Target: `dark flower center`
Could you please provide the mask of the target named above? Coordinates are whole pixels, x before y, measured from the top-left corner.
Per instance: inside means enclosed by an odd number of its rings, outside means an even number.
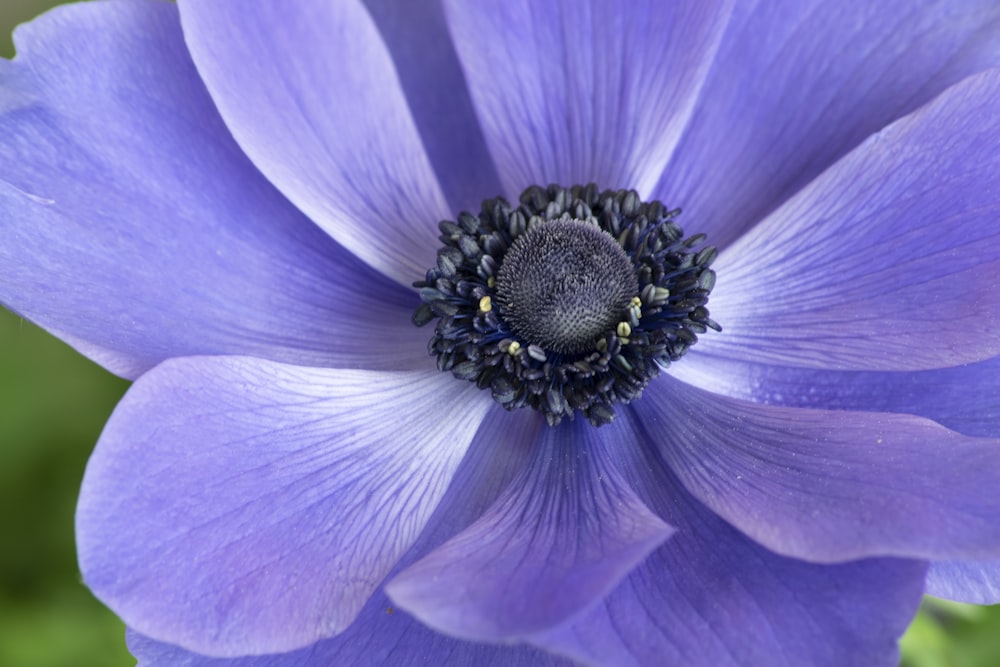
[[[517,336],[554,352],[568,354],[583,353],[593,348],[599,338],[622,319],[631,297],[638,294],[638,283],[630,259],[614,238],[594,224],[577,220],[559,220],[538,225],[516,238],[504,257],[496,278],[496,299],[500,314]]]
[[[680,210],[669,210],[658,201],[642,202],[634,191],[599,191],[593,183],[589,186],[529,188],[521,196],[517,209],[502,198],[485,200],[478,217],[463,211],[456,221],[439,222],[442,244],[436,264],[416,286],[423,302],[412,318],[419,327],[439,318],[428,347],[441,369],[490,391],[507,410],[526,406],[543,412],[552,426],[580,411],[596,426],[614,420],[614,404],[634,401],[659,370],[680,358],[708,327],[720,331],[705,307],[716,276],[709,267],[717,254],[714,247],[693,248],[704,240],[703,234],[686,239],[674,221]]]

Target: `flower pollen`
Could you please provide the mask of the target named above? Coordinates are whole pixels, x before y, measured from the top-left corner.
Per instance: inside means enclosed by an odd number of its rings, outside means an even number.
[[[634,401],[659,370],[680,358],[706,329],[722,330],[709,316],[706,304],[716,276],[709,267],[717,254],[714,247],[692,248],[703,241],[704,234],[686,238],[674,221],[680,210],[669,210],[658,201],[642,202],[634,190],[602,191],[592,184],[568,188],[534,186],[525,190],[516,209],[501,197],[484,201],[478,217],[463,211],[456,220],[439,222],[442,244],[435,267],[428,271],[425,280],[414,283],[423,302],[412,318],[419,327],[439,318],[429,345],[430,354],[437,357],[438,368],[487,390],[507,409],[529,407],[544,413],[550,426],[581,411],[595,426],[612,422],[615,404]]]

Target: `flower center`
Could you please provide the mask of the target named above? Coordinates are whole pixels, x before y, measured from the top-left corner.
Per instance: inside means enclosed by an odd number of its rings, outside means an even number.
[[[661,368],[680,358],[707,328],[721,331],[705,307],[716,277],[710,266],[717,253],[711,245],[695,250],[705,235],[686,238],[674,221],[680,210],[669,210],[658,201],[642,202],[634,191],[600,191],[591,186],[528,188],[516,208],[501,197],[484,201],[478,217],[463,211],[456,221],[440,222],[442,247],[425,280],[414,283],[423,302],[412,316],[419,327],[439,318],[428,347],[439,368],[488,390],[507,409],[529,407],[543,413],[552,426],[580,411],[596,426],[614,419],[614,404],[634,401]]]
[[[547,350],[567,354],[577,354],[593,349],[598,339],[623,317],[631,297],[638,294],[638,282],[629,257],[615,239],[594,224],[576,220],[556,221],[536,226],[516,239],[504,258],[496,279],[496,295],[500,314],[508,323],[513,333]]]

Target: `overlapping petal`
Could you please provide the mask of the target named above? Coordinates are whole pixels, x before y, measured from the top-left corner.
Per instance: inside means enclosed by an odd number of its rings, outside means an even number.
[[[499,181],[476,116],[448,29],[440,0],[364,0],[392,56],[410,110],[452,212],[464,210],[477,211],[483,199],[500,194]]]
[[[723,325],[723,333],[705,337],[703,351],[720,356],[782,365],[843,370],[927,370],[978,361],[1000,354],[1000,290],[992,289],[1000,280],[1000,202],[995,193],[995,176],[1000,168],[1000,72],[999,68],[964,80],[928,105],[870,138],[720,255],[716,268],[720,279],[711,300],[712,316]]]
[[[316,223],[372,267],[407,286],[435,262],[437,221],[452,217],[420,139],[390,57],[369,14],[358,0],[281,2],[273,0],[256,3],[252,12],[239,0],[206,1],[179,2],[186,41],[200,73],[232,134],[263,174]]]
[[[1000,603],[1000,560],[987,561],[940,561],[931,563],[927,575],[927,594],[967,603],[989,605]]]
[[[737,2],[733,17],[687,130],[655,194],[670,206],[681,206],[689,223],[720,247],[726,246],[873,133],[924,104],[962,78],[1000,64],[1000,6],[992,0],[889,0],[875,3],[864,0],[793,0]]]
[[[0,225],[0,259],[16,267],[0,279],[0,297],[122,374],[135,376],[171,356],[216,353],[255,355],[168,360],[141,377],[112,419],[88,468],[77,518],[81,561],[88,585],[140,632],[129,640],[144,667],[275,667],[412,663],[535,666],[567,663],[517,640],[593,665],[894,665],[896,640],[918,604],[928,559],[930,591],[979,602],[1000,600],[1000,444],[998,426],[1000,331],[1000,211],[992,176],[1000,170],[1000,69],[958,80],[999,62],[1000,9],[984,0],[861,5],[739,3],[720,58],[715,57],[732,9],[727,1],[658,3],[417,0],[396,11],[382,0],[295,3],[179,0],[191,64],[172,4],[112,3],[64,10],[23,33],[21,61],[0,64],[0,163],[18,167],[0,178],[0,213],[24,223]],[[660,379],[613,425],[595,430],[581,420],[551,430],[533,413],[505,414],[475,387],[431,370],[384,372],[426,361],[420,333],[407,322],[411,297],[403,288],[433,263],[435,221],[502,186],[505,195],[550,181],[636,188],[695,214],[688,231],[718,232],[720,281],[710,307],[725,329],[703,337],[688,369]],[[837,35],[849,55],[825,49],[823,34]],[[858,146],[865,135],[933,100]],[[370,369],[325,370],[280,362]]]
[[[581,420],[544,431],[529,462],[495,503],[474,524],[392,579],[386,586],[390,599],[429,626],[454,636],[480,640],[508,641],[553,627],[604,596],[673,531],[641,503],[615,469],[616,449],[630,446],[613,427],[599,433]]]
[[[0,302],[60,335],[116,373],[132,378],[167,357],[195,354],[249,354],[301,364],[410,368],[419,360],[425,337],[406,325],[413,298],[336,245],[284,199],[245,158],[215,110],[185,50],[175,7],[160,2],[95,3],[64,7],[17,31],[18,59],[0,62]]]
[[[706,390],[732,397],[768,404],[797,407],[903,413],[926,417],[965,435],[1000,438],[1000,357],[956,367],[914,372],[835,371],[739,362],[702,353],[695,349],[670,371],[672,376]]]
[[[384,594],[378,593],[356,622],[342,635],[330,640],[321,641],[309,647],[288,653],[238,658],[214,658],[198,654],[133,633],[128,634],[128,648],[138,660],[138,667],[311,667],[324,666],[347,667],[390,667],[398,665],[429,667],[449,666],[502,667],[574,667],[577,663],[528,646],[497,645],[456,640],[431,630],[405,613],[394,608]]]
[[[589,664],[627,667],[653,665],[683,665],[687,667],[743,667],[762,665],[777,667],[864,665],[868,667],[893,667],[899,662],[895,639],[902,634],[921,598],[924,563],[886,559],[860,561],[841,565],[815,565],[777,555],[745,538],[691,498],[653,453],[637,463],[633,470],[645,492],[643,499],[678,530],[597,606],[578,615],[562,627],[534,636],[531,642]]]
[[[816,562],[835,562],[874,556],[896,556],[926,559],[981,559],[1000,555],[1000,462],[1000,440],[964,436],[916,416],[856,411],[816,410],[761,405],[711,394],[666,377],[649,386],[640,407],[646,427],[654,435],[665,459],[691,494],[743,532],[774,552]]]
[[[503,667],[510,665],[517,667],[568,666],[569,662],[536,649],[521,646],[472,643],[454,639],[430,629],[396,606],[381,592],[375,592],[354,622],[343,633],[300,650],[278,655],[228,659],[205,657],[131,633],[128,644],[140,661],[140,667],[303,667],[320,664],[344,667],[376,665],[419,664],[432,666],[452,664]],[[421,535],[397,568],[405,567],[475,521],[504,491],[535,455],[535,445],[544,421],[537,415],[528,411],[509,413],[494,405],[483,420],[453,478],[452,482]]]
[[[445,0],[446,13],[476,109],[507,196],[516,196],[529,185],[598,183],[603,188],[629,187],[647,195],[658,179],[688,119],[729,16],[729,3],[696,1],[671,2],[599,0],[581,3],[558,0],[541,3],[524,0],[495,0],[472,2]]]
[[[419,373],[316,370],[236,357],[197,357],[169,361],[140,378],[112,417],[89,464],[78,509],[77,528],[81,567],[88,585],[132,626],[150,636],[212,656],[291,651],[347,628],[383,578],[416,540],[445,490],[490,403],[473,386],[455,382],[435,370]]]

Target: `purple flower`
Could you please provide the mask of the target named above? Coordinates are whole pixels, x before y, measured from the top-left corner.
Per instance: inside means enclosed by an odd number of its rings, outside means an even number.
[[[993,0],[755,3],[567,0],[260,2],[86,3],[54,11],[17,33],[18,59],[0,64],[0,301],[135,383],[109,422],[86,472],[76,522],[85,582],[133,629],[129,644],[143,666],[287,667],[310,665],[894,665],[897,641],[925,592],[973,602],[1000,602],[1000,87],[1000,8]],[[573,263],[599,246],[608,250],[585,269]]]

